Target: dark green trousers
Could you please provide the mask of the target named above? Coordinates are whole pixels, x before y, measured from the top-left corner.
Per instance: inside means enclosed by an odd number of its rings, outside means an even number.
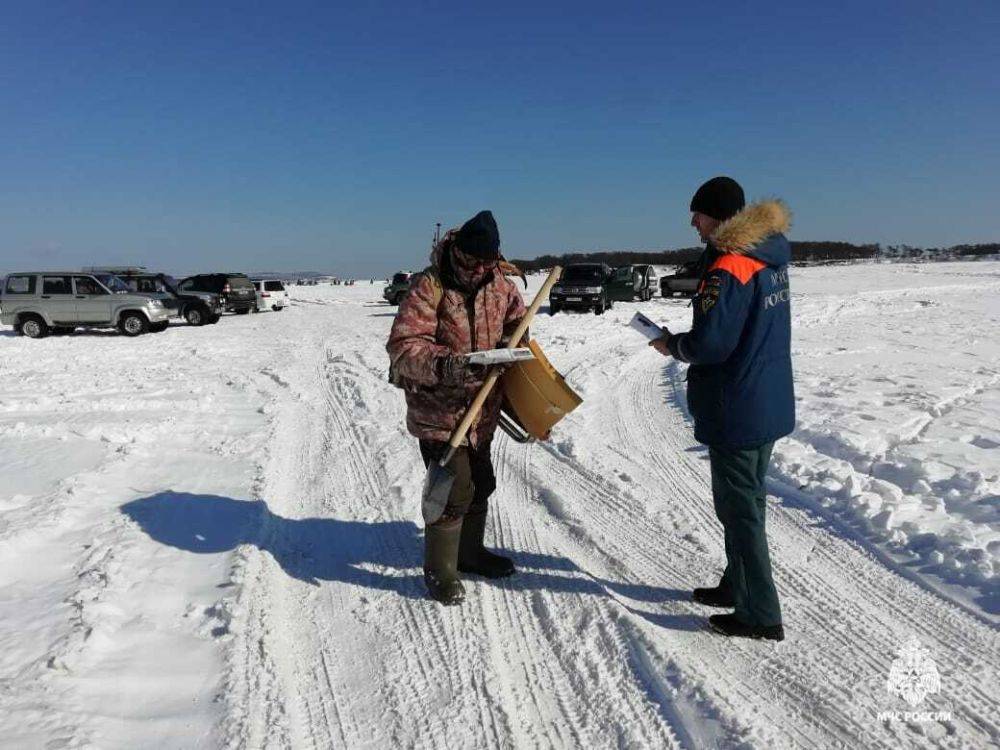
[[[717,516],[723,526],[727,564],[720,586],[730,588],[735,602],[735,616],[744,623],[757,626],[771,626],[781,624],[781,613],[776,590],[773,582],[765,529],[766,494],[765,478],[774,442],[752,449],[736,449],[709,447],[714,507]]]

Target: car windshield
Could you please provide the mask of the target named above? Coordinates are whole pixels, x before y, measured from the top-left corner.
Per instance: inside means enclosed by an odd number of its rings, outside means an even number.
[[[564,282],[576,283],[585,282],[602,282],[604,278],[603,269],[599,266],[572,266],[567,268],[562,278]]]
[[[253,289],[255,288],[251,281],[245,277],[235,276],[228,278],[228,282],[233,289]]]
[[[125,282],[124,282],[117,276],[110,274],[96,274],[95,277],[106,287],[111,291],[115,293],[131,293],[132,291]]]
[[[163,275],[160,279],[166,288],[175,293],[178,285],[177,280],[173,277],[168,275]]]
[[[633,272],[631,267],[627,266],[625,267],[621,267],[615,270],[614,276],[615,280],[622,281],[631,281]]]

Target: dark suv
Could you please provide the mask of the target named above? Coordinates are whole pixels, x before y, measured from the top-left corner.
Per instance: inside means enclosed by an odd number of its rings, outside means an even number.
[[[162,273],[154,273],[140,267],[89,269],[113,274],[122,280],[129,289],[140,294],[158,297],[174,315],[182,317],[191,325],[197,326],[217,323],[222,314],[222,303],[219,295],[208,292],[192,291],[184,292],[178,291],[178,282],[170,276]]]
[[[664,276],[660,278],[661,295],[666,298],[678,295],[685,297],[691,297],[695,296],[700,281],[702,269],[701,259],[685,263],[678,267],[674,274]]]
[[[552,287],[549,298],[551,315],[563,309],[573,309],[592,310],[599,315],[613,307],[613,300],[609,294],[612,271],[610,266],[600,263],[584,263],[567,265],[557,284]]]
[[[392,278],[389,284],[384,289],[383,296],[390,305],[399,305],[409,289],[413,274],[409,272],[398,272]]]
[[[241,273],[214,273],[212,274],[200,274],[188,277],[180,281],[177,288],[181,293],[196,292],[208,292],[220,296],[223,310],[240,314],[248,314],[256,308],[256,290],[249,277]]]

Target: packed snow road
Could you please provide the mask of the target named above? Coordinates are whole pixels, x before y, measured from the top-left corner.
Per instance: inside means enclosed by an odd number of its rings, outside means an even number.
[[[0,333],[0,741],[3,747],[514,747],[985,747],[998,744],[1000,493],[1000,262],[794,269],[793,273],[799,430],[777,446],[771,480],[769,538],[787,636],[782,643],[725,640],[704,628],[709,611],[688,599],[690,588],[715,581],[723,565],[721,530],[712,512],[706,452],[694,442],[684,403],[684,368],[661,358],[625,326],[636,308],[681,331],[691,315],[683,300],[620,304],[604,315],[541,315],[532,332],[586,402],[558,427],[552,443],[522,447],[500,435],[493,446],[500,486],[490,506],[494,543],[513,552],[520,574],[502,582],[471,580],[464,606],[446,609],[424,598],[418,494],[423,472],[415,442],[405,433],[402,395],[386,382],[385,340],[394,312],[371,286],[294,288],[292,308],[195,329],[180,326],[135,340],[97,333],[31,341]],[[912,637],[940,675],[940,689],[913,706],[886,690],[891,668]]]

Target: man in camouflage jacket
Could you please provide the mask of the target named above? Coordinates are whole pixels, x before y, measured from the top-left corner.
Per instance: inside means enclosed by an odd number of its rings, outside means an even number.
[[[458,229],[447,233],[433,250],[430,267],[416,276],[402,301],[387,344],[390,361],[390,380],[405,391],[408,431],[419,439],[424,464],[440,459],[447,449],[447,442],[487,376],[486,368],[470,366],[463,355],[502,346],[526,312],[518,288],[504,274],[497,226],[490,211],[483,211]],[[493,577],[508,576],[515,571],[511,560],[486,550],[483,544],[489,497],[496,487],[490,452],[491,441],[498,422],[502,393],[495,387],[450,465],[457,477],[442,518],[426,527],[424,573],[430,596],[446,604],[457,604],[465,597],[458,571]]]

